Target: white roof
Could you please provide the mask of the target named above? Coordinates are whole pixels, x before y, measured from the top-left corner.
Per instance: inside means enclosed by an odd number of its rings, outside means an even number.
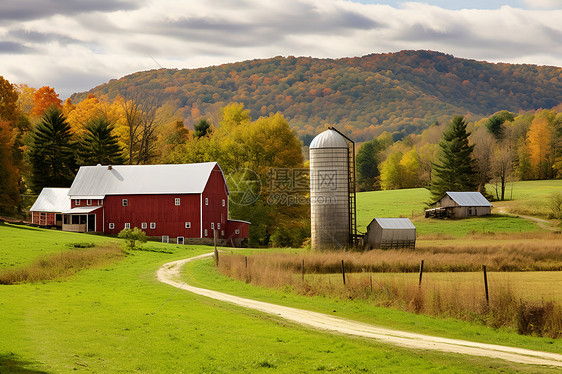
[[[460,206],[493,206],[480,192],[445,192],[449,197]]]
[[[381,228],[386,229],[416,229],[412,222],[407,218],[374,218],[370,225],[376,221]]]
[[[54,212],[59,213],[65,210],[70,209],[71,205],[69,196],[68,195],[69,188],[43,188],[41,192],[35,202],[30,209],[30,211],[41,212]]]
[[[99,208],[101,208],[101,206],[83,206],[79,207],[76,207],[62,212],[62,213],[67,214],[86,214],[91,212]]]
[[[118,165],[109,167],[100,165],[94,166],[81,166],[68,193],[73,198],[102,198],[107,195],[138,194],[198,194],[203,192],[213,169],[217,165],[216,161],[206,163],[150,165]]]
[[[321,133],[314,138],[310,144],[309,149],[320,148],[348,148],[348,145],[344,137],[336,131],[330,129]]]

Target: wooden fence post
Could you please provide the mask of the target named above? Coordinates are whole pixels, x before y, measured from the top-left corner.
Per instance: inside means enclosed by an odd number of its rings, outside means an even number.
[[[373,287],[372,278],[372,274],[370,274],[370,288],[372,294],[373,291]]]
[[[245,257],[245,269],[249,268],[248,267],[248,260],[246,255]]]
[[[343,284],[345,287],[346,282],[345,275],[344,260],[342,258],[341,262],[341,266],[343,279]]]
[[[487,306],[489,306],[489,293],[488,289],[487,272],[486,265],[484,265],[482,266],[483,270],[484,278],[485,289],[485,293]]]
[[[419,275],[419,283],[418,287],[421,287],[422,277],[423,273],[424,261],[423,258],[421,261]]]

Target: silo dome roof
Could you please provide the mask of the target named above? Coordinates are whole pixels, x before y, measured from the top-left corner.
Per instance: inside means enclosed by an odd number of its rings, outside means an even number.
[[[309,147],[310,149],[319,148],[348,148],[348,145],[344,137],[336,131],[330,129],[321,133],[314,138],[311,143]]]

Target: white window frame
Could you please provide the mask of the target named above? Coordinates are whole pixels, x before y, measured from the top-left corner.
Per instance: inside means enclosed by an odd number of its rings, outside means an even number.
[[[205,205],[208,206],[209,204],[209,198],[205,198]]]
[[[175,198],[175,202],[174,200],[175,206],[180,206],[181,204],[181,198]]]
[[[222,207],[225,207],[225,199],[222,199]]]
[[[190,222],[185,222],[185,228],[189,229],[190,227],[191,229],[191,222],[189,221]]]
[[[221,226],[220,227],[220,223],[221,222],[217,223],[217,229],[220,230]]]
[[[126,229],[130,229],[130,223],[128,222],[124,224],[124,228]]]
[[[156,223],[154,222],[150,222],[150,229],[156,229]]]
[[[87,205],[90,206],[92,205],[92,199],[87,199],[86,202]]]
[[[224,238],[225,234],[224,230],[221,230],[221,236],[223,236]]]
[[[148,227],[146,222],[142,222],[141,225],[141,229],[147,229],[147,227]]]
[[[127,207],[128,205],[128,199],[122,199],[122,205],[123,207]]]
[[[169,243],[169,236],[167,235],[163,235],[162,238],[162,243]]]
[[[206,229],[204,229],[204,236],[207,237],[208,235],[208,230]]]
[[[75,204],[76,206],[80,206],[80,199],[76,199],[75,202]]]
[[[214,222],[211,222],[211,229],[213,230],[215,227]]]
[[[185,243],[185,238],[181,236],[179,236],[178,238],[177,236],[176,242],[177,244],[184,245]],[[180,242],[181,240],[181,244]]]
[[[235,234],[238,235],[240,234],[240,230],[239,229],[235,229]]]
[[[108,226],[109,229],[112,230],[115,228],[115,224],[113,223],[109,223]]]

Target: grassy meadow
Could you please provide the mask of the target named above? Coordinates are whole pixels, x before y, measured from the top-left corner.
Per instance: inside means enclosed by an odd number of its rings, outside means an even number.
[[[94,373],[122,372],[173,373],[213,372],[218,373],[241,372],[372,372],[378,370],[394,372],[424,372],[442,370],[462,373],[481,372],[536,372],[536,367],[508,363],[497,360],[434,352],[417,352],[368,340],[327,334],[303,328],[274,317],[191,294],[160,283],[155,278],[155,270],[165,262],[209,252],[212,248],[201,246],[182,246],[158,243],[147,243],[144,251],[137,251],[103,266],[85,269],[52,281],[31,282],[12,285],[0,285],[0,372],[51,373],[83,372]],[[59,252],[87,250],[75,247],[72,243],[103,242],[100,237],[38,229],[26,230],[18,226],[0,224],[0,250],[3,260],[0,271],[29,266],[39,257]],[[325,303],[311,308],[368,320],[372,323],[393,324],[420,330],[419,325],[432,326],[436,325],[431,319],[406,313],[390,314],[385,309],[362,305],[359,313],[355,302],[349,304],[326,299]],[[476,337],[489,342],[501,342],[558,352],[562,350],[557,342],[541,338],[523,337],[450,321],[424,332],[439,330],[446,336],[452,331],[466,330],[465,338]],[[251,286],[220,277],[211,265],[204,261],[196,264],[198,278],[218,280],[234,292],[244,293]],[[289,295],[295,306],[310,307],[308,299]],[[13,253],[18,248],[19,256]]]
[[[496,214],[493,208],[491,217],[475,217],[459,220],[424,219],[424,211],[430,199],[429,190],[422,188],[399,190],[362,192],[357,194],[357,227],[360,232],[365,232],[368,224],[376,217],[406,217],[412,219],[419,236],[440,234],[461,237],[467,234],[477,232],[492,233],[541,231],[536,223],[520,218],[502,214]],[[548,201],[549,196],[556,192],[562,191],[562,180],[551,180],[547,181],[524,181],[510,183],[505,197],[512,200],[500,202],[492,202],[495,208],[505,207],[507,212],[515,214],[535,215],[542,218],[546,218],[549,212]],[[493,186],[487,186],[488,191],[492,194]]]

